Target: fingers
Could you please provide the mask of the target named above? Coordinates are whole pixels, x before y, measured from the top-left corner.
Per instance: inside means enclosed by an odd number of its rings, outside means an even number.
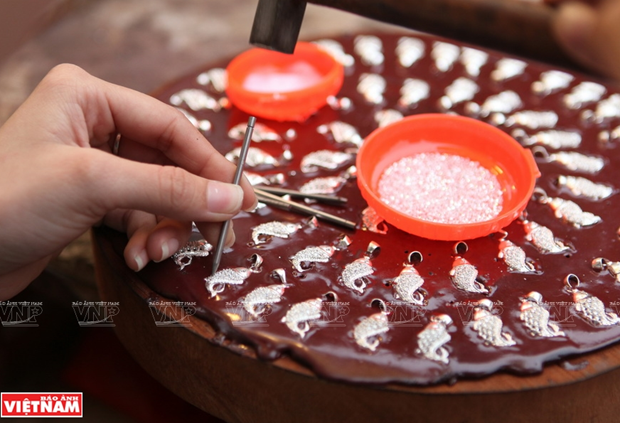
[[[204,223],[196,222],[196,225],[201,233],[209,243],[215,246],[217,244],[222,226],[222,223]],[[236,237],[233,229],[234,221],[231,221],[229,225],[224,244],[225,247],[230,247],[235,243]]]
[[[150,258],[155,262],[159,262],[169,258],[183,246],[186,244],[191,234],[191,222],[187,221],[183,222],[170,219],[162,219],[151,232],[146,243],[146,250]]]

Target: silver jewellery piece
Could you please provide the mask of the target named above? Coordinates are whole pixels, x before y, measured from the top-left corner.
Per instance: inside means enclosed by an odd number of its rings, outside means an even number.
[[[244,174],[252,186],[253,185],[281,185],[285,182],[285,178],[284,174],[280,173],[269,175],[264,176],[253,172],[244,171]]]
[[[352,244],[352,240],[345,234],[340,234],[336,241],[336,250],[340,250],[339,251],[348,249],[348,247]]]
[[[606,88],[600,84],[586,81],[581,83],[573,88],[571,92],[563,97],[563,101],[566,107],[570,109],[579,109],[586,105],[600,100],[606,92]]]
[[[172,95],[169,100],[172,105],[179,106],[184,103],[193,111],[206,110],[211,110],[217,112],[221,110],[222,106],[219,101],[214,98],[201,89],[184,89]]]
[[[553,111],[521,111],[513,114],[506,118],[502,124],[509,127],[516,125],[526,127],[530,129],[551,128],[555,127],[559,119],[557,113]]]
[[[331,133],[332,136],[335,142],[340,143],[351,143],[358,147],[362,146],[363,140],[357,130],[353,125],[339,121],[335,121],[328,124],[323,124],[317,127],[317,132],[324,135]]]
[[[488,289],[481,283],[476,280],[478,276],[478,272],[475,266],[471,265],[467,260],[461,257],[457,256],[454,260],[452,268],[449,273],[452,282],[456,288],[473,293],[480,293],[485,294],[489,293]]]
[[[373,241],[370,241],[368,245],[365,253],[367,257],[371,257],[380,255],[381,247],[377,242]]]
[[[276,221],[266,222],[252,228],[252,239],[255,245],[257,245],[267,242],[264,238],[277,237],[287,239],[299,229],[301,228],[301,225],[293,223]]]
[[[354,52],[360,56],[362,63],[368,66],[377,66],[383,64],[384,60],[383,49],[383,45],[381,40],[379,37],[371,35],[360,35],[354,38]]]
[[[208,132],[212,129],[212,125],[210,121],[205,119],[206,120],[199,120],[187,111],[179,107],[175,108],[180,111],[190,122],[194,127],[204,132]]]
[[[211,276],[204,279],[205,281],[206,289],[210,292],[212,298],[224,291],[226,285],[240,285],[253,273],[251,269],[247,268],[239,267],[237,268],[228,268],[220,270]]]
[[[523,106],[522,100],[516,92],[508,90],[488,97],[481,106],[475,103],[471,102],[466,105],[466,110],[470,115],[477,116],[486,117],[494,113],[508,114]]]
[[[373,275],[374,271],[371,261],[368,257],[364,256],[346,265],[341,275],[341,278],[345,286],[363,295],[365,289],[368,284],[367,276]]]
[[[446,72],[450,70],[458,59],[460,54],[460,48],[456,45],[444,42],[437,41],[433,43],[433,47],[431,53],[431,57],[433,58],[435,65],[438,70],[442,72]]]
[[[612,326],[620,324],[620,318],[617,314],[610,312],[606,312],[604,303],[598,298],[584,291],[577,289],[580,283],[579,278],[573,274],[569,274],[565,279],[565,283],[568,291],[572,294],[573,300],[575,304],[575,309],[578,315],[592,325],[596,327],[607,326]]]
[[[112,154],[116,156],[119,156],[120,145],[121,135],[120,133],[117,133],[114,138],[113,146],[112,150]]]
[[[531,335],[535,337],[564,337],[566,336],[564,332],[560,330],[558,324],[550,321],[550,314],[548,310],[543,307],[543,298],[541,294],[535,291],[531,291],[526,297],[521,300],[520,315],[520,319],[529,330]]]
[[[449,353],[444,345],[450,341],[451,337],[448,331],[448,327],[454,322],[447,314],[437,314],[430,317],[430,323],[417,335],[418,341],[418,346],[416,353],[421,354],[428,359],[448,364],[449,360]]]
[[[425,44],[421,39],[410,37],[405,37],[399,38],[395,52],[398,59],[398,63],[405,68],[409,68],[425,55]]]
[[[362,229],[365,230],[380,234],[386,234],[388,229],[387,225],[382,217],[371,207],[368,207],[362,211]]]
[[[383,95],[385,91],[387,83],[384,77],[378,74],[368,73],[363,73],[360,77],[357,87],[357,91],[369,102],[373,104],[378,104],[382,103],[384,99]]]
[[[357,177],[357,169],[355,165],[351,165],[353,166],[350,166],[342,172],[341,171],[340,176],[348,180],[353,179]]]
[[[370,350],[374,352],[382,340],[380,336],[381,335],[389,331],[388,317],[383,311],[369,316],[360,321],[355,327],[353,333],[357,344],[362,347]]]
[[[577,228],[591,226],[603,220],[600,217],[589,212],[584,212],[577,204],[572,201],[563,199],[558,197],[548,197],[542,189],[536,188],[534,191],[534,196],[539,196],[538,201],[542,204],[548,204],[554,212],[555,217],[571,224]]]
[[[260,123],[256,123],[253,131],[251,139],[253,142],[274,141],[281,141],[282,139],[278,133],[274,130],[265,125]],[[228,132],[228,136],[233,139],[237,140],[241,140],[244,138],[247,128],[247,123],[239,123],[231,128]]]
[[[450,84],[444,91],[445,95],[438,100],[441,107],[447,110],[450,109],[457,104],[462,102],[472,100],[479,89],[479,85],[470,79],[463,77],[459,77]]]
[[[302,173],[316,172],[320,168],[324,169],[334,170],[340,167],[354,158],[354,155],[345,152],[326,150],[321,150],[310,153],[302,158],[300,166]]]
[[[491,73],[491,79],[497,82],[501,82],[515,77],[523,74],[526,67],[527,63],[521,60],[509,58],[504,58],[497,61],[495,69]]]
[[[620,262],[616,262],[608,260],[604,258],[599,258],[594,259],[591,264],[591,266],[595,271],[599,272],[606,271],[615,278],[615,282],[620,282]]]
[[[535,267],[528,259],[524,250],[510,241],[503,239],[499,245],[499,249],[498,258],[502,259],[507,266],[509,272],[518,273],[531,273],[536,271]]]
[[[612,94],[606,99],[599,102],[594,112],[590,110],[584,110],[581,117],[587,121],[593,121],[599,125],[608,119],[619,118],[620,116],[620,94]]]
[[[397,103],[403,107],[415,107],[421,101],[428,98],[430,94],[430,85],[423,80],[411,78],[404,79],[404,81],[400,91],[401,96]]]
[[[280,165],[279,161],[274,157],[267,153],[262,150],[255,147],[249,147],[247,153],[246,161],[246,165],[252,167],[256,167],[264,165],[267,165],[276,167]],[[239,147],[234,149],[225,155],[226,159],[234,163],[238,161],[241,148]]]
[[[268,286],[256,288],[244,297],[242,301],[243,306],[246,311],[255,318],[266,311],[268,305],[279,303],[284,292],[288,286],[281,284],[274,284]]]
[[[524,227],[526,234],[526,240],[532,243],[542,254],[552,254],[561,253],[571,249],[561,241],[555,238],[554,235],[550,229],[535,222],[531,221],[524,221]]]
[[[338,176],[331,176],[327,177],[318,177],[310,180],[302,185],[299,189],[300,192],[307,194],[334,194],[340,190],[346,183],[348,179]]]
[[[178,270],[183,270],[186,266],[190,265],[194,257],[207,257],[214,247],[204,239],[202,240],[190,241],[183,247],[172,255],[172,258],[175,264],[181,268]]]
[[[334,110],[344,110],[346,111],[351,109],[353,105],[351,100],[347,97],[344,97],[338,98],[334,96],[328,96],[326,100],[328,105]]]
[[[576,152],[571,151],[567,152],[562,151],[550,154],[541,146],[537,146],[531,149],[535,156],[540,156],[546,161],[559,163],[569,170],[582,173],[595,174],[604,168],[605,162],[603,158],[594,156],[589,156]]]
[[[491,300],[487,299],[483,299],[478,301],[477,305],[474,308],[472,327],[484,341],[487,344],[498,347],[508,347],[517,344],[509,333],[503,332],[503,322],[499,316],[492,314],[493,304]]]
[[[227,73],[225,69],[221,68],[214,68],[209,70],[198,75],[196,80],[198,84],[205,86],[210,84],[217,93],[222,93],[226,90],[228,81],[227,77]]]
[[[297,137],[298,135],[295,129],[291,128],[290,128],[286,130],[284,137],[287,141],[293,141],[298,138]]]
[[[529,137],[523,129],[516,129],[512,132],[512,136],[524,146],[528,146],[537,144],[546,146],[553,149],[572,148],[578,148],[582,141],[582,135],[578,132],[554,130],[548,130],[539,132]]]
[[[386,109],[375,112],[374,118],[377,123],[379,128],[385,127],[401,120],[404,118],[403,114],[396,110],[392,109]]]
[[[300,272],[304,272],[306,270],[302,267],[302,263],[312,262],[327,263],[335,251],[334,247],[327,245],[323,245],[321,246],[311,246],[304,249],[298,252],[291,257],[290,256],[290,260],[296,270]]]
[[[581,177],[568,175],[569,176],[560,175],[557,180],[559,186],[568,188],[573,195],[582,196],[597,201],[605,199],[609,197],[614,193],[614,189],[612,187],[602,184],[593,182],[585,178]]]
[[[394,295],[396,299],[415,305],[424,305],[424,295],[419,290],[424,283],[424,281],[417,270],[411,265],[405,265],[398,276],[392,282],[392,286],[394,290]]]
[[[295,304],[288,310],[286,314],[281,320],[281,322],[285,323],[290,330],[298,334],[303,339],[310,328],[310,322],[321,318],[322,301],[320,298],[316,298]]]
[[[570,85],[574,78],[573,76],[566,72],[555,70],[550,70],[541,73],[539,80],[532,83],[532,91],[536,94],[545,96],[566,88]]]
[[[346,53],[342,45],[338,42],[334,40],[328,39],[325,39],[312,42],[329,54],[338,62],[345,67],[349,67],[355,64],[355,58],[351,55]]]
[[[461,50],[460,61],[464,66],[466,71],[470,76],[475,78],[479,76],[481,67],[487,63],[489,55],[485,52],[480,50],[468,47],[462,47]]]

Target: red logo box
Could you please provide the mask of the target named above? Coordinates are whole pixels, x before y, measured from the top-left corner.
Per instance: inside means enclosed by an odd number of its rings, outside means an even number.
[[[1,393],[1,417],[83,417],[83,394],[71,392],[69,393]]]

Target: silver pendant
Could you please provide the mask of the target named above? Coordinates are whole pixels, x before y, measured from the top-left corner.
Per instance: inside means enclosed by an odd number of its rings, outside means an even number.
[[[362,294],[367,285],[367,276],[373,275],[374,271],[371,261],[368,257],[364,256],[346,265],[341,275],[341,278],[345,286]]]
[[[430,94],[430,85],[426,82],[420,79],[406,78],[400,90],[400,99],[398,100],[398,104],[403,107],[415,107],[421,101],[428,98]]]
[[[399,111],[392,109],[387,109],[383,110],[375,112],[374,118],[377,123],[379,128],[381,128],[390,125],[403,119],[404,116]]]
[[[381,40],[379,37],[371,35],[359,35],[354,40],[354,52],[360,56],[362,63],[368,66],[377,66],[383,64],[384,60],[383,49],[383,45]]]
[[[479,337],[483,339],[486,345],[487,344],[498,347],[506,347],[515,345],[516,343],[510,334],[502,331],[503,327],[503,321],[496,315],[492,314],[493,303],[487,299],[481,299],[477,304],[474,309],[472,328],[477,332]]]
[[[489,293],[488,289],[481,283],[476,280],[478,276],[478,272],[475,266],[471,265],[466,259],[457,256],[454,261],[452,268],[449,273],[453,284],[458,289],[473,293],[481,293],[485,294]]]
[[[272,221],[270,222],[264,223],[252,228],[252,239],[255,245],[259,245],[267,241],[265,240],[261,240],[262,237],[277,237],[287,239],[299,229],[301,228],[301,225],[287,222]]]
[[[251,269],[240,267],[236,268],[228,268],[217,271],[214,275],[204,279],[206,288],[210,293],[212,298],[224,291],[226,285],[240,285],[253,273]]]
[[[395,52],[398,59],[398,63],[405,68],[409,68],[425,55],[425,44],[421,39],[410,37],[402,37],[399,38]]]
[[[354,155],[345,152],[325,150],[320,150],[310,153],[302,158],[300,166],[302,172],[305,173],[314,172],[321,168],[323,169],[334,170],[340,167],[349,161],[353,159]]]
[[[245,164],[250,167],[256,167],[264,165],[275,166],[279,166],[280,164],[278,160],[269,154],[260,149],[253,147],[248,147],[247,155]],[[226,159],[234,163],[238,160],[241,148],[236,148],[231,151],[225,155]]]
[[[378,104],[382,103],[384,99],[383,95],[387,84],[385,79],[382,75],[365,73],[360,76],[357,90],[367,101],[373,104]]]
[[[551,128],[555,127],[558,121],[558,114],[552,111],[522,111],[513,114],[506,119],[504,125],[510,127],[515,125],[522,126],[532,129],[547,128]]]
[[[428,359],[441,362],[447,364],[449,361],[449,353],[444,345],[450,341],[451,337],[448,332],[448,328],[453,322],[451,318],[445,314],[439,314],[431,316],[429,324],[417,335],[418,341],[418,346],[416,353],[421,354]]]
[[[355,62],[354,57],[346,53],[342,45],[338,42],[334,40],[328,39],[324,39],[313,42],[315,44],[321,48],[321,49],[329,54],[338,62],[342,65],[346,67],[352,66]]]
[[[194,111],[205,110],[211,110],[216,112],[220,111],[222,107],[219,101],[200,89],[184,89],[172,95],[169,100],[172,105],[179,106],[184,103],[191,109]]]
[[[253,185],[282,185],[285,181],[284,174],[280,173],[269,175],[264,176],[253,172],[245,171],[244,170],[244,174],[252,186]]]
[[[512,136],[525,146],[535,145],[533,144],[543,145],[553,149],[572,148],[577,148],[581,145],[582,138],[581,134],[577,132],[553,130],[542,131],[537,133],[530,137],[521,129],[516,129],[512,132]]]
[[[208,132],[212,129],[212,125],[210,121],[206,119],[200,120],[195,117],[187,111],[179,107],[175,108],[180,111],[190,122],[194,127],[204,132]]]
[[[592,262],[592,267],[595,271],[599,272],[606,271],[615,278],[615,282],[620,282],[620,262],[616,261],[616,262],[608,260],[604,258],[595,258]]]
[[[499,245],[499,249],[498,258],[502,259],[507,266],[509,272],[520,273],[532,273],[536,270],[532,263],[528,259],[524,250],[520,247],[508,240],[502,240]]]
[[[593,182],[583,177],[569,176],[560,175],[557,180],[559,186],[568,188],[573,195],[585,197],[597,201],[605,199],[611,196],[614,192],[613,188],[609,186]]]
[[[205,86],[210,84],[217,93],[222,93],[226,90],[227,86],[227,73],[225,69],[221,68],[214,68],[209,70],[198,75],[196,81],[201,85]]]
[[[573,274],[569,274],[565,279],[566,288],[572,295],[576,311],[578,315],[592,325],[597,327],[606,326],[612,326],[620,324],[620,318],[614,313],[606,311],[604,303],[598,298],[584,291],[577,289],[580,283],[579,278]]]
[[[489,96],[479,108],[473,103],[468,104],[468,112],[485,117],[489,116],[492,113],[501,113],[505,114],[510,113],[523,106],[521,99],[517,93],[509,90],[510,91],[504,91],[495,95]]]
[[[362,226],[363,230],[367,230],[376,233],[383,234],[387,234],[387,226],[382,217],[378,215],[374,209],[370,207],[368,207],[362,211]]]
[[[276,131],[261,123],[255,123],[251,139],[253,142],[274,141],[280,141],[282,140],[280,136]],[[242,140],[244,137],[247,130],[247,123],[241,123],[232,127],[228,132],[228,136],[233,139],[238,140]]]
[[[433,58],[435,65],[438,70],[442,72],[446,72],[450,70],[459,57],[460,53],[460,49],[458,46],[449,43],[437,41],[433,43],[433,47],[431,53],[431,57]]]
[[[331,133],[335,142],[340,143],[351,143],[358,147],[362,146],[363,140],[354,126],[344,122],[339,121],[335,121],[328,124],[323,124],[317,127],[317,132],[324,135]]]
[[[424,305],[424,295],[419,290],[424,283],[424,281],[417,270],[411,265],[406,265],[401,271],[398,277],[393,280],[392,285],[395,292],[394,296],[399,300],[415,305]]]
[[[526,234],[526,239],[533,244],[541,253],[548,254],[555,254],[564,252],[571,249],[561,241],[555,238],[551,230],[544,226],[532,221],[524,221],[524,227]]]
[[[178,270],[183,270],[186,266],[190,265],[194,257],[207,257],[212,250],[213,246],[203,239],[203,240],[190,241],[182,248],[173,254],[172,258],[175,264],[181,268]]]
[[[353,105],[351,100],[347,97],[344,97],[338,98],[334,96],[328,96],[327,99],[327,104],[334,110],[343,110],[347,111],[351,109]]]
[[[318,247],[314,246],[308,247],[298,252],[290,258],[290,260],[295,268],[300,272],[304,272],[305,270],[301,265],[303,263],[312,262],[327,263],[335,251],[334,247],[326,245],[323,245]]]
[[[292,331],[298,334],[303,339],[310,328],[310,322],[321,318],[322,301],[320,298],[316,298],[295,304],[288,310],[286,314],[281,320]]]
[[[380,335],[389,331],[388,319],[386,314],[383,312],[379,312],[365,318],[355,326],[353,333],[357,344],[362,347],[370,350],[375,351],[381,340]]]
[[[583,118],[588,121],[593,121],[598,124],[600,124],[609,119],[618,118],[620,117],[620,94],[611,94],[607,99],[603,100],[598,103],[595,111],[585,110],[582,114]]]
[[[520,75],[524,73],[527,63],[521,60],[509,58],[504,58],[497,61],[495,69],[491,73],[491,79],[498,82],[502,82]]]
[[[545,96],[563,89],[567,88],[573,80],[575,78],[568,73],[556,70],[551,70],[540,73],[540,80],[536,81],[532,83],[532,91],[536,94]]]
[[[340,190],[346,183],[348,179],[338,176],[332,176],[328,177],[318,177],[310,180],[302,185],[299,189],[300,192],[308,194],[334,194]]]
[[[581,83],[573,88],[571,92],[563,97],[564,104],[570,109],[579,109],[586,105],[600,100],[606,92],[606,88],[600,84],[586,81]]]
[[[479,90],[479,86],[473,81],[464,77],[459,77],[450,84],[445,90],[445,95],[438,100],[441,107],[447,110],[459,103],[473,99],[475,95]]]
[[[543,298],[541,294],[535,291],[531,291],[522,301],[520,309],[520,319],[529,330],[531,335],[535,337],[564,337],[565,333],[559,329],[559,326],[555,323],[550,321],[550,314],[548,310],[543,307]]]
[[[558,152],[546,156],[546,159],[551,162],[556,162],[561,164],[569,170],[579,172],[593,174],[598,173],[604,167],[605,163],[603,158],[592,156],[587,156],[577,152]]]
[[[461,52],[460,61],[464,66],[466,71],[470,76],[475,78],[479,76],[481,67],[487,63],[489,55],[485,52],[480,50],[468,47],[462,47]]]
[[[256,288],[244,297],[242,301],[243,306],[246,311],[255,318],[266,311],[266,306],[280,302],[283,294],[287,286],[283,284],[274,284],[268,286]]]
[[[547,197],[545,192],[537,188],[535,191],[535,195],[540,195],[539,201],[540,203],[549,205],[554,212],[555,217],[571,224],[577,228],[591,226],[603,220],[600,217],[589,212],[584,212],[577,204],[572,201],[563,199],[558,197]]]

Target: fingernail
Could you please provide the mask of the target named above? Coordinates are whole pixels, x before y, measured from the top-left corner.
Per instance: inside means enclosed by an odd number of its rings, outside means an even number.
[[[214,213],[230,214],[235,213],[240,209],[243,198],[243,191],[240,186],[216,181],[210,181],[207,188],[207,206],[208,210]]]
[[[134,260],[136,267],[137,268],[132,269],[137,272],[141,270],[145,267],[148,262],[148,256],[145,250],[143,250],[134,256]]]
[[[229,248],[233,246],[236,240],[236,236],[234,231],[232,227],[232,220],[228,228],[228,233],[226,234],[225,247]]]
[[[173,238],[166,241],[162,243],[161,247],[162,255],[160,259],[155,262],[160,262],[170,257],[176,252],[179,250],[179,241]]]

